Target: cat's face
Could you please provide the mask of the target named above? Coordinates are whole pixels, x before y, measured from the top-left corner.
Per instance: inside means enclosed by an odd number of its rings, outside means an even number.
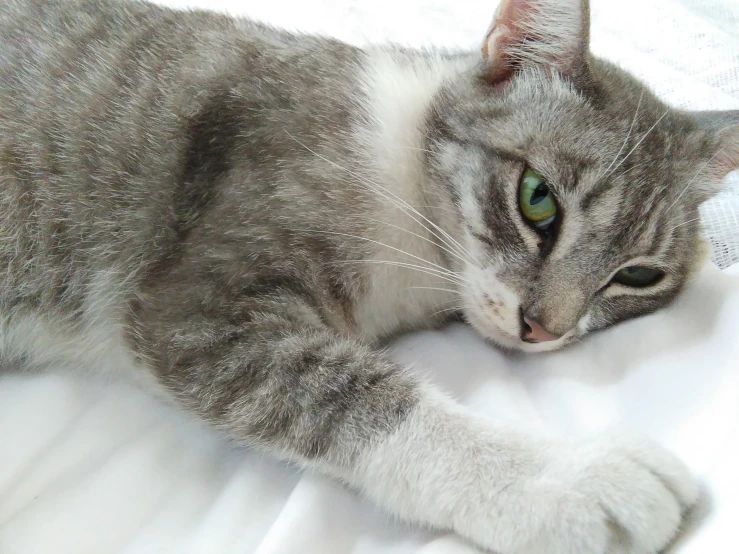
[[[739,162],[739,127],[729,125],[730,115],[710,128],[688,114],[668,108],[628,74],[588,56],[583,32],[578,33],[580,61],[523,64],[491,79],[488,59],[466,80],[449,85],[438,97],[430,122],[430,175],[447,193],[461,229],[464,262],[456,269],[463,274],[461,293],[466,317],[480,332],[502,346],[531,351],[552,350],[573,341],[588,332],[654,311],[670,303],[705,259],[705,247],[700,235],[698,206],[715,192],[722,177]],[[572,8],[583,10],[584,2],[572,1]],[[505,1],[496,24],[507,14]],[[526,48],[532,51],[530,31]]]

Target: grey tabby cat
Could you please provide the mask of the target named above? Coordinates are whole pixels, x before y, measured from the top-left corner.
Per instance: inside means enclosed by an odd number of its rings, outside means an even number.
[[[716,192],[722,177],[739,164],[737,114],[690,114],[670,109],[628,74],[588,53],[589,15],[586,0],[503,0],[480,52],[452,53],[383,47],[362,50],[333,40],[287,34],[244,20],[203,12],[177,12],[145,3],[110,0],[4,0],[0,5],[0,352],[3,367],[119,365],[235,440],[336,477],[404,520],[457,533],[498,554],[645,554],[659,552],[677,533],[683,512],[695,502],[698,487],[681,463],[658,447],[637,439],[553,442],[468,413],[427,383],[395,364],[372,346],[403,330],[439,324],[444,307],[459,306],[470,324],[501,347],[531,351],[556,349],[600,328],[659,309],[674,299],[704,259],[697,206]]]

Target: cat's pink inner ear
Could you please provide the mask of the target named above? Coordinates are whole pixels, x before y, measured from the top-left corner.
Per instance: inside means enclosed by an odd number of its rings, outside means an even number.
[[[489,81],[493,83],[507,80],[513,74],[514,68],[513,60],[507,55],[515,39],[514,31],[506,25],[499,24],[496,19],[482,47],[482,53],[483,57],[488,63],[488,70],[487,77]]]
[[[488,64],[488,81],[495,83],[508,79],[516,70],[529,66],[549,66],[564,74],[574,74],[584,62],[589,43],[589,4],[587,0],[501,0],[492,24],[482,46],[482,55]]]

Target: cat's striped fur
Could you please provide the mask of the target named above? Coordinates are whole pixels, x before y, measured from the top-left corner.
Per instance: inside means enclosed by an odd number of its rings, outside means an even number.
[[[555,348],[602,327],[658,309],[674,299],[702,258],[696,210],[739,159],[738,133],[732,113],[718,119],[670,110],[628,74],[588,55],[588,8],[583,0],[505,0],[481,53],[412,52],[391,47],[363,50],[323,38],[290,35],[244,20],[203,12],[176,12],[144,3],[110,0],[6,0],[0,3],[0,364],[96,366],[106,356],[239,442],[254,445],[346,481],[401,518],[452,530],[498,553],[656,553],[673,537],[697,487],[680,463],[652,444],[612,440],[568,445],[550,442],[472,416],[372,347],[395,332],[439,323],[451,307],[498,345],[527,350]],[[523,221],[518,208],[518,180],[527,163],[546,176],[564,214],[555,235],[541,238]],[[616,270],[637,262],[660,266],[666,278],[646,290],[607,285]],[[521,342],[521,314],[524,309],[562,339],[538,345]]]

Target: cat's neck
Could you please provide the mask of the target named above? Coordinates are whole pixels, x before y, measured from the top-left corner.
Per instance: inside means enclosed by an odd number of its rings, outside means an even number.
[[[476,63],[476,56],[460,56],[452,57],[432,52],[412,52],[378,49],[369,51],[360,81],[366,100],[369,122],[358,127],[358,138],[366,148],[374,168],[393,192],[413,205],[421,192],[423,167],[427,137],[427,115],[435,96],[444,82],[467,70]]]
[[[426,131],[428,111],[435,96],[445,80],[469,68],[472,59],[458,58],[452,59],[440,55],[377,50],[369,52],[362,80],[368,116],[367,121],[356,128],[354,136],[366,158],[364,165],[372,173],[368,177],[378,197],[378,212],[374,218],[385,224],[377,226],[371,239],[382,244],[374,254],[375,259],[406,264],[404,268],[389,263],[374,268],[368,292],[357,307],[355,316],[362,334],[370,339],[387,335],[402,329],[432,324],[439,318],[432,315],[445,305],[449,307],[457,295],[443,289],[452,289],[441,271],[449,269],[450,259],[438,242],[444,224],[437,220],[430,206],[431,200],[425,187]]]

